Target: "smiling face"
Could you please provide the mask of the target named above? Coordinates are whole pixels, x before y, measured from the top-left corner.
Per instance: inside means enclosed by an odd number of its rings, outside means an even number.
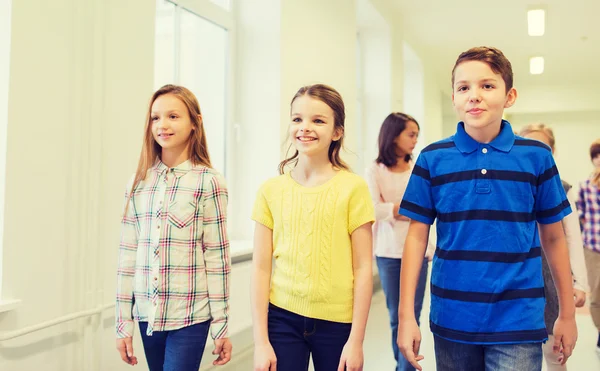
[[[333,109],[322,101],[314,98],[308,95],[302,95],[294,100],[291,107],[291,123],[289,129],[290,139],[301,156],[327,156],[332,142],[341,139],[341,132],[335,128],[335,121]]]
[[[501,75],[494,72],[487,63],[479,61],[467,61],[458,65],[455,70],[453,92],[452,98],[454,107],[458,117],[465,125],[465,130],[471,135],[476,132],[488,134],[499,131],[504,109],[512,106],[516,98],[516,91],[513,87],[506,93],[506,85]]]
[[[189,112],[185,104],[179,98],[172,94],[165,94],[158,97],[153,103],[151,113],[152,133],[155,141],[161,146],[163,151],[167,150],[174,151],[188,150],[187,147],[194,127],[190,119]]]

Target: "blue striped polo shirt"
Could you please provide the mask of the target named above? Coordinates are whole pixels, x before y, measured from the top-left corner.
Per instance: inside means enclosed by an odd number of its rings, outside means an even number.
[[[466,133],[463,122],[458,123],[456,135],[427,146],[418,157],[401,204],[400,214],[431,225],[437,217],[437,246],[432,267],[430,324],[432,332],[436,335],[452,341],[476,344],[494,344],[544,342],[547,338],[544,317],[545,298],[541,264],[541,246],[536,223],[548,224],[558,222],[571,212],[550,148],[541,142],[515,136],[509,122],[502,121],[500,134],[489,144],[478,143]]]

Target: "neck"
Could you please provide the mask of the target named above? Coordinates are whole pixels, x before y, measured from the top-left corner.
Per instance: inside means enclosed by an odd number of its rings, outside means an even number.
[[[166,166],[171,168],[179,165],[186,161],[190,159],[189,152],[186,146],[182,148],[172,149],[163,149],[161,155],[161,160]]]
[[[469,126],[465,124],[465,130],[467,134],[475,140],[480,143],[489,143],[495,139],[499,135],[501,128],[501,121],[498,125],[494,124],[488,125],[485,127],[476,129]]]
[[[308,178],[314,175],[322,175],[333,171],[333,164],[329,160],[327,152],[325,156],[311,157],[300,155],[296,166],[294,170],[295,175],[300,175],[303,177]]]

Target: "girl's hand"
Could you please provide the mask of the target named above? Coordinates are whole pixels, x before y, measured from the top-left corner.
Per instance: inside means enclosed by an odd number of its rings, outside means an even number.
[[[583,307],[586,301],[586,293],[583,291],[577,289],[573,289],[574,292],[575,306],[579,308],[579,307]]]
[[[256,345],[254,355],[254,371],[277,371],[277,359],[273,349],[270,343],[267,343],[263,345]]]
[[[132,341],[132,336],[127,338],[116,339],[116,347],[120,354],[123,361],[128,364],[134,366],[138,363],[137,359],[134,355]]]
[[[566,318],[562,318],[559,316],[554,325],[553,333],[554,335],[554,339],[553,350],[555,354],[560,355],[558,360],[563,366],[567,361],[567,359],[571,356],[577,340],[578,334],[577,328],[574,316]]]
[[[214,362],[213,360],[213,365],[223,365],[229,362],[231,358],[232,350],[232,345],[229,338],[218,339],[214,340],[215,348],[212,353],[214,355],[218,355],[218,357]]]
[[[338,368],[338,371],[362,371],[363,369],[364,360],[362,344],[352,341],[348,341],[345,345],[343,349]]]

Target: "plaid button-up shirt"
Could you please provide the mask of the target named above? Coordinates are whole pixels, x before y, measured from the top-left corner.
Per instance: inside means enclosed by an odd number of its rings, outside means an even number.
[[[146,177],[136,188],[122,221],[122,232],[119,252],[117,297],[116,304],[116,330],[118,339],[133,335],[134,320],[148,322],[147,334],[151,335],[153,331],[168,331],[211,320],[211,336],[215,339],[228,337],[228,307],[230,263],[229,244],[226,228],[226,213],[228,196],[224,179],[215,170],[187,161],[174,168],[169,168],[158,160],[154,167],[149,170]],[[132,184],[133,178],[126,189],[126,202]]]
[[[579,216],[584,219],[583,232],[582,234],[584,246],[589,249],[600,253],[600,189],[596,186],[588,179],[580,184],[579,195],[577,202],[577,208],[579,212]]]

